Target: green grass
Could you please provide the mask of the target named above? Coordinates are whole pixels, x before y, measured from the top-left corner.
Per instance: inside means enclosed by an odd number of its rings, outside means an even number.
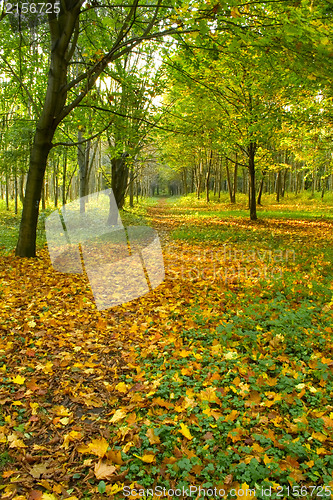
[[[19,204],[17,216],[14,212],[14,203],[12,200],[7,211],[4,200],[0,200],[0,255],[8,255],[14,253],[18,238],[22,206]],[[125,207],[125,209],[120,211],[120,215],[123,223],[125,226],[136,225],[149,225],[150,222],[147,216],[147,207],[155,205],[159,201],[155,198],[149,198],[144,200],[144,202],[131,208]],[[37,237],[36,244],[38,249],[42,248],[46,243],[45,226],[45,218],[56,209],[51,203],[45,210],[40,210],[37,231]]]
[[[14,252],[18,239],[22,208],[20,205],[17,216],[14,212],[14,203],[10,202],[10,210],[7,211],[3,200],[0,200],[0,254],[7,255]],[[40,212],[37,230],[37,238],[36,242],[37,248],[42,248],[46,243],[44,222],[46,217],[54,210],[50,207],[45,210]]]
[[[318,192],[313,198],[308,193],[298,194],[299,195],[287,194],[277,204],[275,195],[265,195],[262,200],[263,206],[257,206],[258,218],[262,219],[267,217],[284,218],[288,219],[294,217],[307,219],[320,218],[324,218],[333,219],[333,193],[328,193],[322,201]],[[212,216],[221,217],[248,217],[249,215],[247,195],[240,193],[236,196],[236,204],[231,204],[227,193],[222,193],[220,199],[211,194],[211,200],[208,204],[203,196],[198,200],[195,194],[192,193],[186,196],[177,196],[166,198],[166,202],[173,209],[174,213],[195,213],[200,217]]]

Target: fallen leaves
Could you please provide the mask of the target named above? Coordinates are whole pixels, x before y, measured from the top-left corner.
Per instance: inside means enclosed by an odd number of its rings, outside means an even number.
[[[288,474],[289,480],[308,482],[320,459],[331,475],[329,456],[332,445],[333,411],[329,401],[332,376],[331,329],[327,319],[331,309],[321,310],[311,295],[302,303],[295,302],[305,290],[310,293],[307,280],[293,275],[277,291],[274,284],[264,287],[244,284],[236,290],[220,282],[201,279],[187,280],[181,266],[206,265],[201,244],[182,242],[166,248],[170,265],[166,281],[152,293],[129,304],[101,313],[96,311],[84,276],[55,275],[49,265],[44,251],[36,261],[24,263],[11,257],[0,264],[0,272],[7,280],[6,304],[1,303],[0,338],[0,444],[9,457],[3,468],[1,481],[6,485],[0,492],[9,498],[21,495],[16,484],[10,482],[19,475],[20,485],[31,499],[80,498],[85,488],[95,499],[99,493],[98,486],[108,495],[117,495],[125,484],[134,484],[139,470],[151,485],[160,480],[174,482],[180,479],[195,484],[209,480],[214,485],[220,481],[228,491],[246,484],[254,459],[274,482]],[[215,472],[222,465],[227,473],[224,478]],[[237,483],[235,469],[241,478]]]
[[[181,423],[180,425],[180,429],[179,431],[186,439],[191,440],[193,439],[193,436],[191,434],[189,429],[185,424]]]
[[[94,473],[97,479],[107,479],[107,480],[111,479],[114,474],[117,470],[115,466],[111,465],[109,465],[106,463],[99,460],[95,465],[94,469]]]

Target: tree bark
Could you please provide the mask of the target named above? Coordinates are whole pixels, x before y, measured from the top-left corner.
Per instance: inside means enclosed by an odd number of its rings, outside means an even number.
[[[206,180],[206,201],[208,204],[209,200],[209,185],[211,169],[213,152],[211,149],[209,160],[207,165]]]
[[[249,196],[250,220],[257,220],[256,205],[256,195],[255,172],[255,158],[256,146],[254,143],[250,143],[248,149],[248,164],[250,181]]]
[[[133,164],[130,168],[130,183],[129,187],[130,203],[130,207],[133,208],[134,206],[134,169]]]
[[[124,205],[126,189],[127,187],[129,170],[126,159],[128,157],[128,153],[123,153],[120,157],[111,159],[112,171],[112,179],[111,186],[114,194],[118,209],[122,209]]]
[[[259,191],[258,195],[257,204],[261,206],[262,205],[261,201],[263,189],[264,183],[264,175],[265,175],[264,173],[260,183]]]
[[[280,201],[281,185],[281,171],[278,171],[276,181],[276,200],[279,204]]]

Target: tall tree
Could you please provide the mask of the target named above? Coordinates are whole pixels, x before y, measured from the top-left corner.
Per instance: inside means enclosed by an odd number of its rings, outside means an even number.
[[[50,61],[48,74],[45,80],[45,91],[41,105],[35,104],[38,117],[30,158],[30,162],[16,254],[23,257],[34,257],[36,252],[36,232],[43,181],[49,153],[53,146],[52,142],[57,129],[67,115],[84,100],[108,65],[132,50],[143,41],[160,37],[175,32],[174,28],[165,28],[163,21],[168,9],[163,0],[155,2],[142,2],[135,0],[128,7],[118,0],[108,7],[104,4],[99,6],[98,2],[94,2],[94,6],[84,6],[84,0],[65,0],[60,3],[55,0],[51,0],[52,12],[48,14],[48,29],[46,33],[49,37],[50,49],[45,49]],[[94,50],[94,54],[87,54],[81,66],[81,70],[78,76],[69,81],[69,71],[77,45],[82,48],[81,37],[92,49],[102,43],[103,49]],[[103,36],[97,39],[96,34],[99,28]],[[22,80],[20,85],[28,91]]]

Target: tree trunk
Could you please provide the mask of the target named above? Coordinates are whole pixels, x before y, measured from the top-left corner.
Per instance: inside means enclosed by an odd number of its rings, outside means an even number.
[[[130,202],[130,206],[131,208],[134,207],[134,169],[132,165],[130,168],[130,181],[129,188]]]
[[[18,240],[16,248],[16,255],[23,257],[36,257],[36,235],[41,194],[48,156],[52,146],[52,141],[56,128],[61,121],[67,95],[66,90],[67,77],[68,53],[71,38],[78,19],[80,5],[79,1],[68,15],[60,16],[59,21],[52,19],[52,28],[50,28],[52,45],[50,67],[44,103],[36,128],[30,155],[30,161]]]
[[[228,160],[226,157],[226,166],[227,182],[230,200],[231,204],[235,204],[234,187],[233,184],[232,186],[230,173],[229,169]],[[237,175],[237,170],[236,172],[236,177]],[[235,165],[235,169],[236,171],[236,167]]]
[[[85,201],[84,197],[86,196],[87,188],[86,189],[87,173],[86,150],[84,144],[78,144],[77,149],[77,157],[79,169],[79,176],[80,182],[79,186],[80,208],[80,212],[81,214],[85,213]],[[79,143],[84,140],[83,132],[81,126],[78,130],[77,138]]]
[[[5,173],[6,183],[6,209],[8,212],[9,208],[9,178],[8,171],[6,168],[6,175]]]
[[[250,219],[253,220],[257,220],[256,205],[256,196],[255,173],[255,158],[256,146],[254,143],[250,143],[248,148],[249,168],[250,185],[249,192],[250,196],[249,197]]]
[[[207,166],[206,181],[206,201],[208,204],[209,200],[209,185],[211,169],[212,159],[213,152],[211,149],[210,156]]]
[[[263,189],[264,183],[264,178],[265,174],[264,173],[260,183],[259,191],[258,195],[257,204],[261,206],[262,205],[261,201]]]
[[[118,209],[122,209],[124,205],[126,189],[127,188],[128,176],[129,170],[126,159],[129,156],[128,153],[123,153],[120,158],[114,158],[111,160],[112,170],[112,181],[111,186],[114,194]]]
[[[276,200],[279,204],[280,201],[281,185],[281,171],[278,171],[276,181]]]
[[[36,237],[39,208],[44,176],[48,157],[51,146],[51,142],[54,134],[54,130],[51,124],[53,120],[51,116],[45,116],[46,112],[45,110],[39,121],[43,124],[46,122],[47,127],[37,126],[30,158],[30,164],[27,181],[18,241],[16,249],[16,255],[23,257],[35,257],[36,253]]]
[[[59,168],[59,159],[56,161],[54,161],[53,169],[54,189],[54,204],[56,208],[58,205],[59,185],[59,180],[58,176]],[[44,204],[43,209],[45,209],[45,182],[44,180],[43,191],[44,191],[43,200]]]
[[[233,193],[232,197],[233,199],[233,203],[236,203],[237,182],[238,169],[237,152],[235,155],[235,161],[234,174],[233,189]]]
[[[285,169],[283,175],[283,179],[281,189],[281,197],[284,198],[285,194],[286,187],[287,181],[287,173],[288,173],[287,169]]]

